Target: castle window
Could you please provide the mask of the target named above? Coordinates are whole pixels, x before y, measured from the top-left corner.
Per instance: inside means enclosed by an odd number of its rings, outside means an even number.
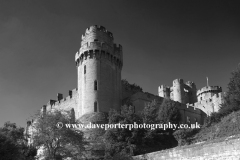
[[[94,83],[94,90],[97,90],[98,86],[97,85],[97,80],[95,80]]]
[[[84,65],[84,74],[86,74],[86,65]]]
[[[94,39],[94,41],[98,41],[98,39]]]
[[[94,112],[97,112],[97,102],[95,100],[94,105]]]

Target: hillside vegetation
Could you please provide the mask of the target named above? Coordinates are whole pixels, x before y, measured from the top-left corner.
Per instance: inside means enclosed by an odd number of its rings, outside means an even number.
[[[228,85],[228,90],[225,97],[224,98],[224,102],[217,113],[212,113],[211,116],[207,117],[204,124],[201,129],[197,130],[193,130],[189,129],[185,130],[179,130],[174,133],[175,138],[178,140],[180,146],[181,145],[191,144],[193,143],[212,140],[220,138],[232,136],[240,134],[240,67],[238,66],[236,70],[232,72],[232,76]]]
[[[206,141],[224,137],[227,137],[235,135],[240,134],[240,111],[236,111],[238,112],[233,112],[230,114],[222,118],[220,122],[212,124],[203,128],[193,137],[193,141],[192,142]]]

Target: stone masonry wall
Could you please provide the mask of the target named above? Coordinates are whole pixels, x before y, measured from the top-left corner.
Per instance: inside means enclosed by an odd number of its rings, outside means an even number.
[[[71,91],[68,92],[72,93],[65,98],[63,98],[59,100],[51,100],[47,103],[46,108],[47,110],[54,109],[67,110],[71,110],[73,108],[75,113],[75,117],[78,118],[79,116],[79,112],[81,111],[79,111],[77,106],[78,102],[78,94],[77,89],[75,89]]]
[[[145,155],[134,156],[133,159],[136,160],[239,160],[240,158],[240,139],[238,135],[238,138],[226,138],[219,142],[215,142],[196,144],[191,145],[182,147],[177,147],[172,149],[155,152],[149,153]]]
[[[218,111],[220,108],[220,106],[223,102],[223,93],[218,93],[214,94],[211,98],[199,101],[193,104],[187,104],[187,106],[190,106],[200,109],[208,115],[209,115],[213,112],[218,112]]]
[[[203,121],[206,116],[206,114],[202,111],[199,109],[195,107],[186,105],[187,104],[182,104],[178,102],[175,103],[178,103],[178,108],[180,112],[181,116],[181,123],[188,123],[195,124],[197,121],[199,124],[203,124]],[[131,102],[132,102],[133,106],[135,106],[135,112],[137,113],[141,113],[146,105],[154,100],[160,108],[160,106],[164,98],[154,95],[146,93],[140,92],[134,94],[129,97]]]

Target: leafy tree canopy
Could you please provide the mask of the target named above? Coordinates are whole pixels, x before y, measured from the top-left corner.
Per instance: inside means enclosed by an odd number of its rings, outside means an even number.
[[[108,129],[105,134],[105,145],[106,143],[105,158],[108,159],[116,159],[116,157],[122,157],[126,156],[127,157],[140,154],[151,152],[176,146],[177,143],[173,136],[168,134],[161,129],[153,129],[145,127],[140,128],[138,125],[139,128],[128,128],[130,127],[124,128],[118,128]],[[160,122],[158,118],[159,114],[159,107],[154,100],[151,104],[146,105],[141,115],[134,114],[134,107],[126,105],[122,106],[121,111],[122,112],[118,112],[112,109],[109,113],[109,124],[115,124],[119,123],[124,124],[137,124],[144,125],[150,124],[150,125],[154,124],[158,124]],[[170,119],[171,121],[175,120],[180,117],[176,116],[179,113],[172,108],[175,106],[167,105],[168,107],[163,110],[171,115],[165,119]],[[173,110],[168,113],[167,109],[171,109]],[[177,117],[170,117],[172,115]]]
[[[17,127],[15,123],[7,122],[6,122],[3,127],[0,128],[0,159],[3,160],[29,160],[33,159],[36,154],[36,150],[35,148],[31,146],[27,146],[27,142],[24,136],[24,128],[18,127]]]
[[[224,103],[219,111],[220,114],[226,115],[234,111],[240,110],[240,66],[238,66],[236,70],[231,73],[232,75],[231,79],[230,77],[230,82],[228,84],[228,90],[226,94]]]
[[[141,143],[141,138],[143,133],[141,129],[136,129],[132,128],[131,131],[128,126],[127,128],[116,128],[108,129],[105,134],[105,142],[106,140],[105,147],[105,158],[108,159],[116,159],[116,157],[126,157],[124,158],[134,155],[134,153],[137,149],[136,146]],[[140,117],[134,113],[134,110],[132,106],[128,106],[126,105],[121,107],[121,112],[118,112],[114,110],[110,110],[109,115],[109,124],[118,124],[116,123],[125,124],[133,124],[134,122],[139,124],[141,121]]]
[[[72,117],[70,112],[58,110],[53,110],[55,111],[48,111],[44,114],[43,115],[40,111],[37,115],[37,117],[33,125],[34,129],[33,136],[33,141],[35,146],[40,147],[38,148],[43,147],[45,155],[43,155],[47,157],[50,159],[55,159],[58,157],[67,158],[65,157],[70,157],[73,159],[78,159],[83,156],[85,142],[83,136],[83,132],[79,131],[81,130],[67,128],[66,129],[65,124],[70,123],[74,123],[75,121]],[[61,129],[57,128],[56,123],[60,122],[64,125]]]
[[[137,92],[142,92],[143,91],[142,88],[138,85],[134,83],[135,84],[131,84],[125,79],[122,80],[122,85],[126,90],[133,91],[136,93]]]
[[[169,99],[164,99],[159,109],[158,118],[161,124],[162,123],[166,123],[170,122],[176,124],[180,123],[181,117],[178,107],[179,104],[178,103],[173,101]]]

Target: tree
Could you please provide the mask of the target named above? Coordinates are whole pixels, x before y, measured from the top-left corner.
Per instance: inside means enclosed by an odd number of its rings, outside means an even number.
[[[13,157],[18,157],[20,155],[19,148],[13,141],[6,136],[4,134],[0,133],[0,158],[3,160],[9,160],[13,159],[11,160],[18,159]]]
[[[105,145],[106,143],[105,152],[105,159],[117,159],[117,157],[124,157],[126,158],[134,155],[143,154],[159,150],[173,147],[177,145],[177,141],[174,139],[173,135],[166,132],[161,129],[154,129],[146,127],[147,126],[152,126],[160,122],[159,118],[159,107],[155,101],[153,101],[144,107],[143,112],[139,115],[135,114],[132,106],[124,105],[121,109],[121,113],[114,110],[110,110],[109,115],[109,124],[134,124],[134,121],[139,127],[129,129],[129,127],[125,128],[112,128],[107,130],[105,134]],[[166,105],[164,112],[170,113],[170,117],[171,122],[175,122],[179,118],[180,112],[179,114],[178,110],[173,109],[174,105]],[[140,125],[145,126],[145,127],[140,127]],[[170,112],[168,110],[166,109],[170,109]]]
[[[83,132],[80,132],[82,131],[76,129],[72,129],[64,127],[64,124],[73,123],[74,123],[75,120],[71,117],[71,112],[70,112],[58,110],[51,111],[46,111],[45,115],[40,112],[38,113],[36,118],[33,124],[34,130],[33,135],[33,139],[34,145],[38,147],[38,148],[42,147],[46,154],[43,156],[45,156],[49,159],[55,159],[58,157],[63,157],[61,158],[69,157],[77,159],[81,158],[83,155],[84,147],[86,144],[83,137]],[[59,122],[63,123],[63,128],[59,128],[55,125]]]
[[[144,148],[143,153],[153,152],[156,151],[169,148],[175,147],[178,144],[172,135],[172,132],[167,132],[161,128],[157,128],[153,129],[149,128],[145,128],[145,130],[143,140],[142,148]],[[150,124],[150,125],[154,124],[158,124],[161,123],[159,116],[161,112],[160,111],[160,107],[154,99],[152,102],[145,106],[144,111],[143,109],[142,115],[143,123]],[[167,107],[166,111],[168,109]]]
[[[142,115],[141,116],[143,120],[143,123],[150,124],[158,123],[158,118],[157,120],[159,107],[154,99],[153,101],[152,101],[152,102],[146,105],[145,106],[142,112]]]
[[[1,129],[0,127],[0,156],[1,160],[30,160],[34,158],[35,155],[36,157],[36,148],[27,145],[26,140],[24,136],[24,128],[18,127],[17,127],[15,123],[8,122],[7,121]]]
[[[133,91],[135,93],[139,92],[143,92],[141,87],[138,85],[134,83],[135,84],[131,84],[125,79],[124,79],[120,82],[122,82],[122,86],[127,90],[129,91]]]
[[[219,115],[220,114],[223,116],[227,115],[234,111],[240,110],[240,66],[238,66],[236,70],[231,73],[232,75],[231,79],[230,77],[230,82],[228,84],[228,90],[224,99],[224,102],[222,106],[219,111]]]
[[[145,106],[141,114],[141,116],[143,123],[148,124],[158,124],[159,122],[158,117],[158,113],[159,107],[156,102],[155,100],[150,103],[146,105]],[[158,129],[145,128],[144,136],[143,140],[143,144],[148,147],[145,148],[149,148],[157,145],[160,146],[159,144],[162,142],[157,141],[160,139],[158,139],[160,135],[158,134],[160,130]]]
[[[181,118],[181,117],[178,107],[179,104],[178,103],[173,101],[169,99],[164,99],[159,109],[159,111],[158,118],[160,123],[167,123],[169,122],[174,124],[178,124],[180,122]]]
[[[127,128],[112,128],[107,130],[104,136],[105,138],[105,158],[108,159],[117,159],[121,157],[124,157],[124,159],[131,159],[131,156],[135,154],[139,150],[138,146],[140,146],[141,142],[141,137],[143,137],[143,129],[125,127]],[[134,124],[134,122],[138,124],[142,123],[140,116],[136,115],[132,106],[129,106],[125,105],[121,107],[121,112],[118,112],[114,110],[110,110],[109,113],[109,124],[118,124],[116,123],[125,124]]]
[[[192,129],[188,128],[190,129],[182,129],[176,130],[173,134],[174,138],[178,141],[178,145],[180,146],[187,145],[191,144],[193,140],[193,138],[199,131],[199,129]]]

